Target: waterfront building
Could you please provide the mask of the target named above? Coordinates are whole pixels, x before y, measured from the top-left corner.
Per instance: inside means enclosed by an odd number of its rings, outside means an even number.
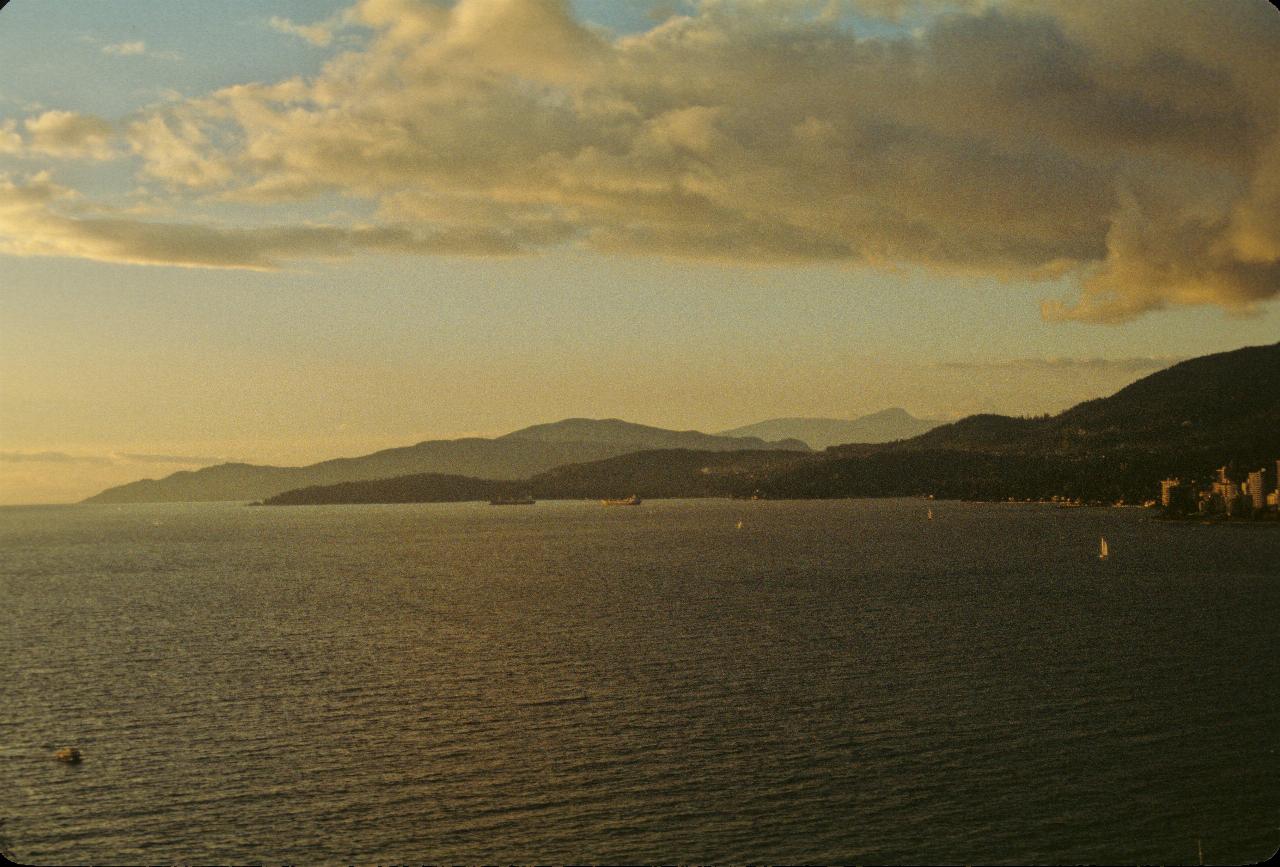
[[[1266,508],[1266,492],[1263,480],[1265,469],[1261,469],[1249,473],[1247,480],[1247,489],[1253,510],[1260,511]]]
[[[1275,512],[1280,511],[1280,483],[1273,484],[1266,478],[1269,466],[1248,473],[1243,482],[1233,480],[1226,465],[1216,469],[1213,480],[1206,484],[1202,481],[1167,478],[1161,480],[1159,502],[1166,516],[1199,515],[1206,517],[1224,516],[1231,518],[1276,518]],[[1280,460],[1276,460],[1276,474],[1280,480]]]
[[[1240,488],[1236,483],[1229,481],[1225,482],[1215,482],[1213,486],[1214,504],[1218,510],[1223,511],[1229,514],[1233,511],[1233,507],[1240,498]]]

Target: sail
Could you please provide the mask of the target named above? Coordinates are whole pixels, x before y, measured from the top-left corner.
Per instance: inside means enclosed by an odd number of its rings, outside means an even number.
[[[1109,555],[1109,546],[1105,537],[1100,537],[1100,550],[1099,555],[1100,559],[1106,559]]]

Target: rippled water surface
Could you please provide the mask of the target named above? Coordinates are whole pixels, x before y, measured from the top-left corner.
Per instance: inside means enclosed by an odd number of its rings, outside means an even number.
[[[264,508],[227,504],[0,508],[0,813],[3,848],[25,864],[205,862],[820,862],[1197,863],[1239,863],[1264,859],[1280,844],[1280,530],[1159,524],[1140,511],[967,504],[913,501],[743,502],[653,501],[632,509],[552,502],[503,509],[477,504]],[[78,745],[86,761],[73,767],[49,758],[60,745]],[[1110,561],[1097,559],[1099,535],[1111,542]]]

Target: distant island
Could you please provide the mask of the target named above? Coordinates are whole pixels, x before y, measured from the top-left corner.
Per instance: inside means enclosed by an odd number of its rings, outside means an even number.
[[[925,496],[974,500],[1053,500],[1075,504],[1141,504],[1156,500],[1162,481],[1176,475],[1194,479],[1220,468],[1237,475],[1274,463],[1280,448],[1280,347],[1280,343],[1191,359],[1143,378],[1109,397],[1085,402],[1056,415],[1028,418],[978,414],[910,438],[889,443],[840,445],[815,454],[799,450],[709,451],[686,449],[647,450],[552,468],[506,484],[420,475],[290,491],[266,501],[270,504],[445,501],[529,492],[539,499],[616,497],[634,493],[644,498],[725,496],[779,498]]]

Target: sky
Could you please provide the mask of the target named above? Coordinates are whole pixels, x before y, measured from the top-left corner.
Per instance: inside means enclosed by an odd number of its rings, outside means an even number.
[[[223,0],[217,4],[159,0],[11,0],[0,16],[0,504],[74,502],[111,485],[229,460],[293,465],[437,438],[488,436],[565,417],[615,417],[665,427],[716,431],[782,415],[851,418],[892,406],[941,420],[978,412],[1045,414],[1115,390],[1180,359],[1280,340],[1280,15],[1265,0],[636,0]]]

